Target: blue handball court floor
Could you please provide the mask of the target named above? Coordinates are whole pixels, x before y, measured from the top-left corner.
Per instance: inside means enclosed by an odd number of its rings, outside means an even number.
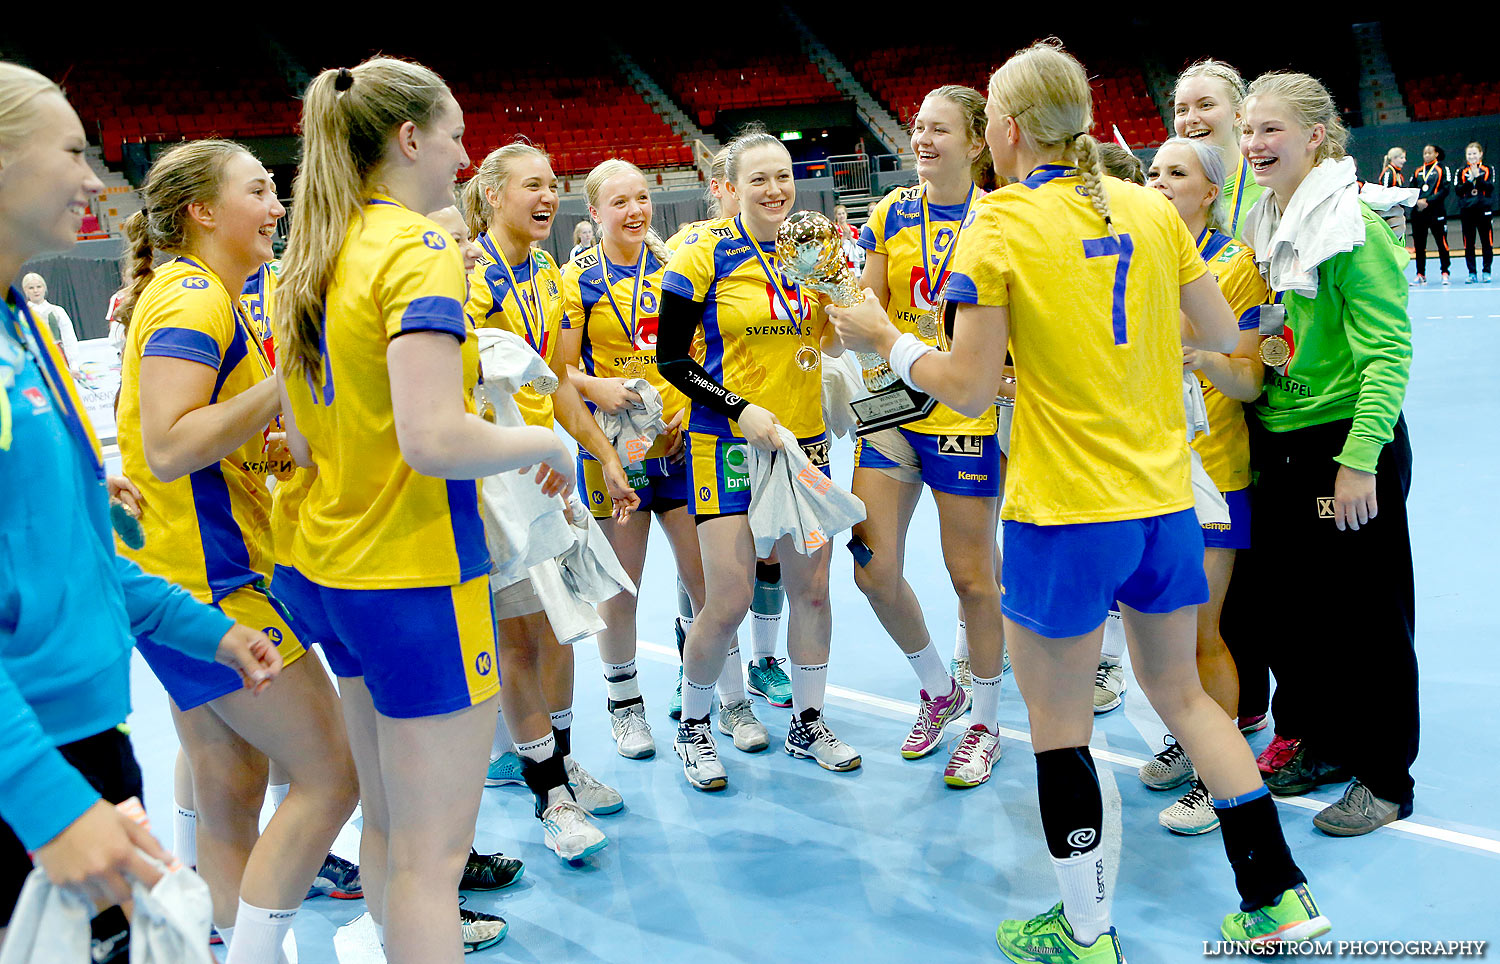
[[[689,788],[669,744],[674,730],[665,713],[676,679],[674,576],[667,544],[654,532],[641,597],[641,681],[659,752],[653,760],[631,761],[618,756],[610,737],[597,649],[578,645],[574,753],[594,774],[623,792],[626,810],[600,820],[612,843],[581,867],[566,866],[545,848],[525,789],[485,790],[476,846],[523,858],[526,876],[506,892],[468,897],[468,906],[507,917],[511,934],[474,958],[528,962],[892,962],[1000,960],[992,935],[999,919],[1036,915],[1058,898],[1040,827],[1025,710],[1008,676],[1001,711],[1003,755],[988,786],[958,792],[941,783],[947,747],[922,761],[904,762],[898,752],[918,700],[914,678],[852,581],[850,556],[839,549],[832,577],[834,637],[827,716],[839,735],[864,754],[862,770],[836,775],[780,751],[790,712],[754,702],[772,737],[771,751],[748,757],[718,738],[731,780],[727,792],[709,795]],[[1315,831],[1310,819],[1337,791],[1278,802],[1287,837],[1334,929],[1330,941],[1487,941],[1500,937],[1500,737],[1500,660],[1496,660],[1500,461],[1500,285],[1463,285],[1456,269],[1454,285],[1411,289],[1415,358],[1405,409],[1416,457],[1410,509],[1416,563],[1423,726],[1413,817],[1358,839],[1334,839]],[[1106,844],[1118,857],[1114,910],[1125,953],[1135,964],[1199,960],[1212,951],[1221,917],[1238,903],[1218,832],[1183,839],[1159,827],[1156,814],[1176,797],[1144,788],[1135,771],[1160,745],[1165,728],[1133,684],[1122,708],[1097,719],[1092,741],[1106,800]],[[304,904],[294,929],[296,959],[309,963],[382,961],[361,902],[319,898]],[[137,660],[132,729],[158,833],[170,834],[171,771],[176,745],[161,687]],[[907,569],[945,659],[951,651],[957,606],[939,555],[933,506],[925,497],[913,522]],[[1382,740],[1382,692],[1373,691],[1352,725]],[[843,440],[835,445],[835,477],[848,484],[853,448]],[[357,859],[357,815],[334,849]],[[1258,752],[1272,736],[1270,727],[1250,739]],[[1360,659],[1359,640],[1350,639],[1349,659]]]

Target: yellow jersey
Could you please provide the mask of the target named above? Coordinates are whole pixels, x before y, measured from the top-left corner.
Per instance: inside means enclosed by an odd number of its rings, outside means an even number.
[[[664,242],[668,250],[674,252],[678,249],[686,238],[702,226],[709,223],[712,219],[690,222],[683,225]]]
[[[146,462],[141,435],[140,414],[141,366],[143,357],[175,358],[202,364],[217,372],[209,404],[230,400],[273,375],[273,366],[247,314],[214,273],[190,257],[179,257],[158,267],[134,309],[122,357],[118,431],[123,471],[142,491],[145,546],[133,551],[117,540],[117,550],[149,572],[181,585],[202,602],[214,602],[270,573],[272,565],[271,496],[265,479],[268,473],[263,432],[254,434],[226,457],[170,482],[159,481]]]
[[[396,436],[386,355],[391,339],[410,332],[442,332],[462,342],[464,405],[473,411],[472,391],[478,377],[478,342],[463,312],[464,280],[462,258],[445,230],[390,198],[377,194],[349,225],[324,299],[322,383],[314,386],[311,378],[288,379],[287,389],[296,426],[307,439],[316,469],[304,499],[289,556],[290,564],[315,583],[341,589],[392,589],[456,585],[489,572],[490,562],[479,511],[477,480],[446,480],[419,474],[403,459]]]
[[[557,351],[558,333],[562,327],[563,307],[561,272],[543,251],[531,247],[529,256],[521,265],[507,265],[492,231],[487,231],[477,239],[484,253],[471,272],[466,311],[475,326],[500,328],[522,336],[550,366]],[[553,396],[540,394],[527,385],[514,395],[522,416],[528,424],[553,428]]]
[[[1181,390],[1180,288],[1207,270],[1178,213],[1160,192],[1112,178],[1102,178],[1118,237],[1111,236],[1089,199],[1074,168],[1044,164],[1024,180],[1000,189],[975,202],[945,295],[955,303],[1009,307],[1009,346],[1019,381],[1002,518],[1042,525],[1106,522],[1158,516],[1193,507]]]
[[[1198,436],[1192,443],[1212,481],[1222,493],[1247,488],[1250,482],[1249,434],[1242,403],[1223,394],[1199,372],[1198,379],[1202,388],[1210,429],[1208,434]],[[1240,330],[1258,330],[1261,306],[1270,302],[1271,296],[1255,264],[1253,251],[1222,232],[1205,231],[1198,244],[1202,257],[1238,321]]]
[[[876,204],[860,234],[858,244],[866,250],[887,257],[888,315],[894,325],[904,333],[909,332],[936,346],[936,335],[923,339],[916,322],[935,308],[934,287],[939,293],[947,278],[969,208],[984,193],[974,187],[969,199],[959,205],[931,205],[925,199],[925,185],[896,189]],[[902,425],[903,429],[929,435],[994,435],[998,425],[993,407],[977,418],[970,418],[940,404],[927,417]]]
[[[799,440],[823,434],[820,368],[803,371],[794,360],[799,348],[810,347],[817,352],[826,321],[813,296],[781,274],[772,244],[752,241],[737,217],[706,222],[687,236],[668,264],[661,285],[669,292],[705,305],[701,326],[705,344],[704,367],[711,377],[730,392],[769,410]],[[702,405],[689,408],[690,431],[722,437],[742,437],[735,422]]]
[[[598,243],[562,267],[561,278],[563,301],[562,329],[582,329],[581,361],[585,372],[591,376],[617,378],[644,378],[662,395],[664,421],[669,421],[689,404],[687,398],[659,374],[656,355],[657,327],[665,264],[644,244],[637,265],[621,265],[608,261]],[[666,439],[659,437],[645,458],[664,457]]]

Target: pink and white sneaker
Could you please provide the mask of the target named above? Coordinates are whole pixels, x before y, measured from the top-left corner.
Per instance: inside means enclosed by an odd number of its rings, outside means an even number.
[[[1260,771],[1266,774],[1273,774],[1288,764],[1296,754],[1301,744],[1301,740],[1288,738],[1276,734],[1264,751],[1257,757],[1256,762]]]
[[[951,691],[948,695],[934,699],[925,690],[921,690],[921,702],[917,718],[903,744],[900,754],[906,759],[918,759],[930,754],[938,747],[945,727],[968,710],[971,700],[969,694],[950,678]]]
[[[976,724],[967,729],[955,748],[945,769],[944,782],[949,786],[957,788],[970,788],[978,786],[989,780],[994,762],[1000,757],[1001,752],[997,736],[988,732],[984,724]]]

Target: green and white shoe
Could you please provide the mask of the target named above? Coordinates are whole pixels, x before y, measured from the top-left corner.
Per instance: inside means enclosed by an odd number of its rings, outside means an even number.
[[[683,669],[679,667],[677,686],[673,696],[669,704],[669,717],[674,720],[680,721],[682,712],[682,691]]]
[[[1089,945],[1080,944],[1074,937],[1063,911],[1063,905],[1060,901],[1048,911],[1028,921],[1010,920],[1002,921],[996,932],[997,944],[1006,957],[1020,964],[1125,964],[1116,929],[1112,927]]]
[[[1314,939],[1331,931],[1331,922],[1321,914],[1306,884],[1299,884],[1280,895],[1272,904],[1247,912],[1237,912],[1226,916],[1221,927],[1221,935],[1228,941],[1271,942],[1297,942]]]

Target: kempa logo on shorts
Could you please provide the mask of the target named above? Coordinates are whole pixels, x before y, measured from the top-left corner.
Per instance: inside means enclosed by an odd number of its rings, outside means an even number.
[[[603,492],[596,490],[592,493],[592,501],[597,505],[603,503],[605,496]]]
[[[983,436],[971,435],[940,435],[938,450],[940,454],[970,457],[981,457],[983,453]]]
[[[488,650],[480,653],[476,656],[475,663],[475,669],[478,675],[482,676],[486,676],[490,674],[492,667],[492,657]]]
[[[272,626],[263,628],[263,632],[273,644],[279,647],[282,641],[282,634],[279,628]]]
[[[970,481],[988,481],[988,474],[975,473],[960,471],[956,474],[959,480]]]
[[[749,489],[748,461],[747,446],[742,444],[725,446],[721,451],[722,474],[725,492],[733,492]]]
[[[1318,517],[1321,519],[1332,519],[1336,517],[1334,505],[1335,501],[1335,497],[1317,497],[1317,505]]]

